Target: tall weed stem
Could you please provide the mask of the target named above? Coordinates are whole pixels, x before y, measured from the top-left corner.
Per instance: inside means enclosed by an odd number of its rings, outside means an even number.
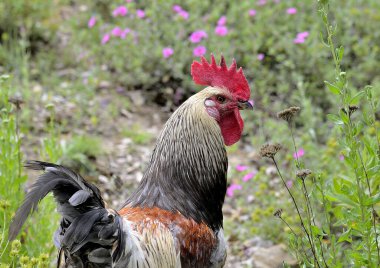
[[[299,218],[301,223],[302,228],[307,236],[314,259],[318,267],[320,267],[320,265],[316,255],[315,248],[309,233],[306,228],[306,227],[302,218],[302,216],[296,201],[293,194],[291,192],[284,179],[276,161],[274,157],[271,158],[281,179],[283,184],[287,190],[290,196],[295,207]]]
[[[302,183],[303,193],[305,199],[307,211],[308,222],[311,239],[315,247],[313,234],[311,224],[313,223],[314,227],[316,224],[314,219],[314,215],[311,203],[305,181],[304,179],[301,179]],[[293,128],[294,124],[294,120],[290,120],[289,122],[288,120],[288,127],[290,131],[294,149],[295,154],[296,166],[297,170],[299,171],[301,167],[301,162],[297,154],[298,150],[297,151],[297,146],[295,140]],[[321,239],[317,237],[320,247],[322,259],[326,267],[328,267],[324,256],[322,244]]]

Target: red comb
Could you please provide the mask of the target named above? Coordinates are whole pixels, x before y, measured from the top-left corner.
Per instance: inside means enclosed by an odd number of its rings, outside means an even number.
[[[250,90],[249,85],[245,77],[241,67],[237,70],[236,62],[234,59],[230,67],[228,69],[224,58],[222,55],[221,58],[220,65],[217,65],[213,54],[211,54],[211,64],[203,57],[201,57],[201,62],[193,61],[191,68],[191,72],[193,80],[196,84],[217,87],[227,88],[229,91],[238,96],[238,98],[244,100],[248,100],[250,96]]]

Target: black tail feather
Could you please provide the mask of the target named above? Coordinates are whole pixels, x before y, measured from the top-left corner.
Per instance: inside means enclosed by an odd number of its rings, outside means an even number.
[[[104,202],[97,187],[85,181],[82,177],[71,170],[62,166],[44,162],[36,161],[28,161],[24,166],[34,170],[43,170],[44,172],[32,186],[30,190],[27,194],[23,203],[15,214],[9,229],[9,240],[15,239],[30,213],[34,212],[39,202],[50,192],[52,192],[57,203],[58,211],[62,216],[61,224],[55,235],[54,240],[63,251],[66,258],[67,263],[88,262],[92,259],[99,263],[105,263],[112,259],[115,261],[121,257],[124,238],[121,229],[122,221],[118,214],[114,211],[106,209]],[[117,246],[113,247],[115,242],[117,242]]]
[[[93,185],[88,183],[79,175],[65,167],[49,163],[37,161],[28,161],[25,165],[25,167],[35,170],[41,170],[45,171],[32,186],[30,190],[27,194],[23,203],[16,213],[9,230],[9,240],[14,240],[20,231],[28,216],[36,209],[38,204],[48,193],[52,191],[56,200],[59,205],[58,210],[64,218],[68,218],[69,220],[78,216],[82,212],[88,209],[88,206],[104,208],[104,203],[100,195],[100,191]],[[88,205],[83,207],[78,208],[66,202],[75,195],[74,194],[80,190],[87,193]],[[73,199],[74,203],[79,199],[78,197]]]

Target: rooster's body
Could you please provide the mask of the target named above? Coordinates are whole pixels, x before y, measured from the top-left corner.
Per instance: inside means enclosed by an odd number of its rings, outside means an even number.
[[[223,233],[223,222],[222,207],[226,191],[227,156],[224,145],[231,145],[240,139],[243,125],[239,110],[253,107],[248,103],[249,87],[240,69],[237,73],[235,62],[228,70],[222,57],[221,66],[217,66],[213,57],[210,66],[203,57],[201,63],[195,62],[192,67],[194,82],[210,86],[194,95],[178,108],[168,121],[159,137],[142,181],[135,192],[129,197],[121,210],[116,211],[106,208],[98,189],[70,170],[62,166],[36,161],[28,162],[27,167],[46,171],[35,183],[17,213],[10,229],[10,240],[17,235],[30,212],[34,210],[41,199],[52,190],[58,205],[58,210],[62,216],[61,224],[54,237],[55,242],[60,251],[59,265],[67,267],[223,267],[226,256],[226,246]]]

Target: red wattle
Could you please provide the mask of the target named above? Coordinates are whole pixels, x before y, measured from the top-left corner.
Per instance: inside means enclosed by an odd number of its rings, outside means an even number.
[[[233,112],[223,116],[222,117],[219,123],[224,141],[225,145],[229,146],[232,145],[238,141],[241,137],[244,125],[244,123],[241,117],[240,113],[238,109],[234,109]]]

